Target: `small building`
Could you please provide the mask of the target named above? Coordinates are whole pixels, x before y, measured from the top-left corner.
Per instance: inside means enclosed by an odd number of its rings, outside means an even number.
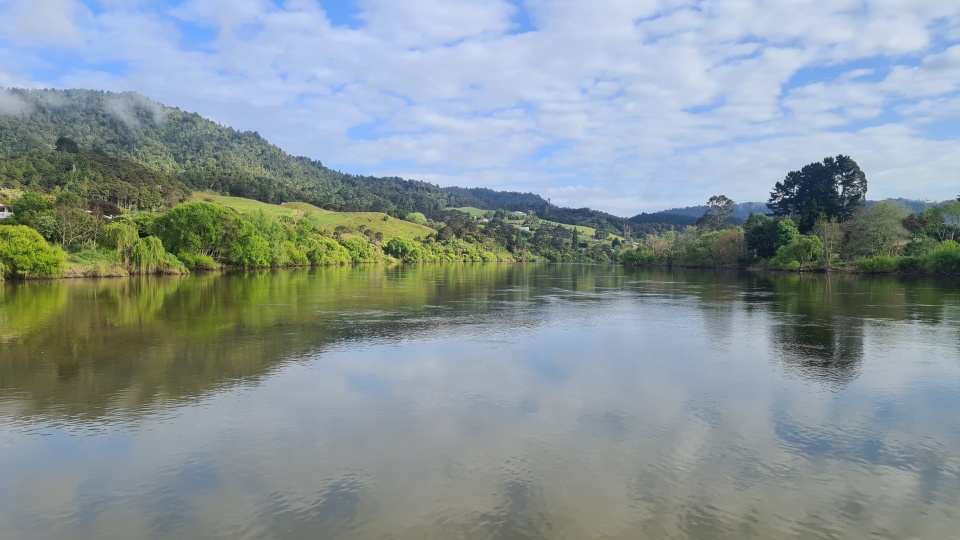
[[[0,220],[5,219],[14,215],[11,207],[4,205],[0,204]]]

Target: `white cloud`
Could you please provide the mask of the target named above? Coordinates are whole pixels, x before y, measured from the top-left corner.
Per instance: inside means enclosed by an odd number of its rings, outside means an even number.
[[[14,0],[9,2],[7,10],[0,12],[0,30],[13,41],[19,45],[36,46],[46,46],[51,45],[60,47],[75,46],[83,42],[83,31],[80,25],[89,19],[89,13],[85,6],[73,0]]]
[[[0,41],[0,59],[11,59],[2,78],[53,86],[85,86],[134,91],[244,129],[255,129],[293,153],[312,156],[346,171],[398,174],[389,163],[402,163],[413,176],[455,184],[527,190],[626,215],[653,208],[697,204],[722,191],[738,200],[764,200],[772,184],[788,171],[828,155],[851,154],[872,178],[870,195],[938,196],[949,173],[942,155],[959,154],[960,133],[941,133],[931,142],[922,127],[951,112],[960,91],[960,6],[933,0],[910,2],[849,0],[772,2],[760,0],[551,2],[531,0],[519,5],[504,1],[418,2],[360,1],[356,28],[333,26],[318,2],[295,0],[280,4],[260,0],[188,0],[169,15],[153,11],[149,2],[103,0],[95,12],[64,0],[41,0],[56,8],[57,37],[43,29],[32,39],[7,31],[12,46]],[[9,2],[7,25],[28,28],[44,18],[34,3]],[[43,47],[72,43],[84,60],[76,64],[63,63]],[[519,10],[525,10],[534,30],[517,34]],[[196,26],[215,32],[212,40],[197,45]],[[891,171],[909,178],[899,189]]]

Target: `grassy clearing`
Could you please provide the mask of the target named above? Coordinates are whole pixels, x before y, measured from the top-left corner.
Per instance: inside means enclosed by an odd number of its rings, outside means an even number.
[[[193,201],[202,201],[216,203],[230,208],[242,215],[251,213],[261,210],[271,217],[277,218],[283,216],[295,217],[296,209],[260,202],[255,200],[238,197],[234,197],[210,194],[201,192],[194,192],[190,200]]]
[[[326,211],[317,215],[318,221],[325,226],[335,227],[341,225],[354,229],[358,229],[362,226],[373,231],[382,233],[385,241],[395,237],[400,237],[412,240],[418,237],[422,238],[436,232],[434,229],[395,218],[383,213],[373,212],[339,212]]]
[[[283,208],[292,209],[296,211],[320,213],[337,213],[332,211],[323,209],[319,207],[303,202],[291,202],[287,203],[284,203],[280,205]]]
[[[474,207],[460,207],[458,208],[447,208],[447,210],[454,210],[466,213],[474,217],[483,217],[486,213],[491,211],[478,208]]]
[[[260,210],[275,218],[286,216],[295,218],[308,213],[313,213],[321,225],[333,229],[341,225],[352,230],[367,229],[382,233],[385,242],[396,236],[412,240],[418,237],[422,238],[436,232],[434,229],[395,218],[379,212],[337,212],[323,209],[307,203],[299,202],[292,202],[281,205],[274,205],[249,199],[195,192],[190,200],[213,202],[230,208],[242,215]]]
[[[122,262],[118,259],[117,254],[95,250],[85,250],[80,252],[69,254],[64,267],[64,277],[115,277],[128,276],[129,274]]]
[[[591,227],[570,225],[541,219],[542,223],[552,226],[561,225],[570,230],[578,229],[582,235],[591,238],[596,234],[596,229]],[[473,207],[461,207],[457,208],[447,208],[450,210],[455,210],[463,212],[475,217],[482,217],[487,213],[492,211]],[[509,216],[505,221],[518,227],[522,225],[524,219]],[[613,237],[622,239],[622,237],[615,235]]]

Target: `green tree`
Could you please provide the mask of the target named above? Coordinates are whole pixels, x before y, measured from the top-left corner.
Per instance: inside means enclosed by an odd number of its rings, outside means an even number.
[[[83,244],[89,240],[93,240],[97,227],[96,218],[79,208],[70,206],[59,206],[52,215],[51,231],[53,239],[59,243],[63,249],[70,251],[76,251],[82,248]]]
[[[814,225],[812,233],[820,240],[824,253],[826,265],[829,265],[832,259],[833,254],[837,252],[843,240],[843,232],[840,224],[833,218],[820,218]]]
[[[419,212],[411,212],[406,215],[405,220],[414,223],[422,225],[426,225],[427,221],[426,217],[423,213]]]
[[[59,248],[52,248],[37,231],[23,225],[4,226],[0,226],[0,265],[7,276],[18,277],[53,277],[62,274],[66,254]]]
[[[421,245],[411,240],[400,237],[394,237],[386,243],[383,249],[387,254],[407,262],[421,262],[424,258],[424,253]]]
[[[789,219],[770,219],[767,215],[751,213],[742,225],[747,251],[755,257],[763,259],[773,257],[781,246],[788,244],[801,235],[795,223]]]
[[[374,262],[376,257],[371,245],[367,240],[362,237],[356,236],[352,236],[339,241],[350,254],[352,262],[359,263]]]
[[[810,163],[798,171],[790,171],[784,180],[775,184],[767,205],[774,215],[796,217],[801,231],[805,232],[810,230],[815,222],[822,217],[834,218],[841,222],[851,219],[858,208],[864,206],[867,187],[866,177],[855,161],[848,156],[839,155],[835,157],[827,157],[821,162]]]
[[[924,265],[928,270],[939,273],[951,275],[960,274],[960,244],[951,240],[946,240],[936,247],[931,252],[924,260]]]
[[[130,270],[136,273],[161,273],[178,274],[187,273],[187,269],[181,261],[171,254],[166,252],[159,238],[152,236],[138,238],[130,250],[130,257],[129,266]]]
[[[305,250],[309,260],[312,264],[324,266],[349,264],[351,261],[351,253],[342,245],[331,238],[319,236],[314,236],[305,241]]]
[[[157,218],[154,227],[165,248],[179,257],[181,253],[202,255],[221,262],[226,260],[236,223],[239,217],[233,210],[217,204],[205,202],[192,202],[177,206],[165,215]]]
[[[701,218],[698,219],[697,224],[699,228],[718,231],[724,229],[727,224],[734,214],[734,201],[724,195],[717,195],[710,197],[707,203],[707,209]]]
[[[38,192],[27,191],[20,197],[12,201],[11,208],[14,214],[13,218],[18,223],[28,225],[32,224],[36,216],[40,213],[49,209],[50,207],[46,200]]]
[[[881,255],[893,256],[899,244],[911,236],[901,223],[908,214],[906,210],[892,203],[883,200],[870,208],[860,212],[853,219],[846,222],[843,227],[845,237],[842,249],[845,258],[851,259]]]
[[[126,223],[118,222],[114,222],[104,227],[103,232],[98,242],[104,248],[117,251],[125,263],[129,264],[133,247],[137,244],[140,239],[138,231],[135,227]]]
[[[824,250],[820,240],[817,236],[811,236],[803,235],[795,238],[785,245],[779,246],[777,253],[772,262],[778,266],[793,267],[792,263],[796,263],[796,269],[802,270],[807,265],[821,258],[824,254]]]
[[[657,257],[649,247],[642,245],[634,249],[624,250],[618,253],[616,256],[619,263],[626,266],[640,266],[654,264],[657,262]]]
[[[80,152],[80,148],[76,141],[72,139],[67,137],[61,136],[56,140],[55,147],[56,152],[62,152],[76,154]]]
[[[945,240],[954,240],[960,231],[960,202],[956,201],[948,201],[940,205],[934,206],[921,213],[919,217],[923,219],[927,222],[922,231],[932,236],[941,242]]]
[[[266,267],[271,266],[274,255],[270,244],[263,236],[259,234],[256,227],[250,222],[243,220],[236,220],[232,228],[227,249],[227,262],[235,266],[248,267]]]

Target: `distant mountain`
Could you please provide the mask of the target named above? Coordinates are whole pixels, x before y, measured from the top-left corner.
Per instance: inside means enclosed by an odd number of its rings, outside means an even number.
[[[948,201],[924,201],[911,199],[897,198],[885,199],[885,201],[892,202],[909,210],[910,212],[919,214],[930,207],[935,206]],[[878,201],[867,200],[865,204],[869,207],[873,205]]]
[[[653,213],[642,213],[629,218],[629,222],[637,224],[658,224],[669,225],[677,227],[682,227],[690,225],[695,225],[698,218],[703,214],[702,212],[695,217],[687,214],[671,213],[664,211]]]
[[[738,220],[746,219],[750,213],[765,213],[769,212],[765,203],[755,202],[746,202],[744,203],[736,203],[734,206],[734,217]],[[679,215],[693,217],[695,220],[701,217],[708,208],[704,205],[669,209],[654,213],[656,214]]]
[[[705,205],[675,208],[652,213],[642,213],[628,219],[631,223],[659,223],[675,225],[694,225],[698,217],[702,216],[707,209]],[[740,222],[748,217],[750,213],[761,214],[771,214],[765,203],[761,202],[747,202],[734,204],[734,214],[735,222]],[[915,213],[919,213],[930,207],[942,203],[934,201],[924,201],[900,198],[884,200],[893,202]],[[866,205],[870,207],[879,201],[867,200]]]
[[[29,90],[0,88],[0,92],[7,92],[6,114],[0,114],[0,158],[49,154],[59,138],[66,137],[76,142],[81,152],[127,160],[172,177],[193,189],[206,190],[273,203],[303,201],[328,209],[344,211],[378,211],[401,217],[411,212],[421,212],[436,219],[449,207],[472,206],[485,209],[532,210],[553,221],[622,231],[624,218],[592,210],[560,208],[531,193],[500,192],[482,188],[443,188],[429,183],[395,177],[379,177],[355,175],[333,170],[310,158],[292,156],[265,140],[256,132],[242,132],[190,113],[155,102],[135,93],[114,93],[91,90]],[[8,184],[17,180],[0,178]]]

